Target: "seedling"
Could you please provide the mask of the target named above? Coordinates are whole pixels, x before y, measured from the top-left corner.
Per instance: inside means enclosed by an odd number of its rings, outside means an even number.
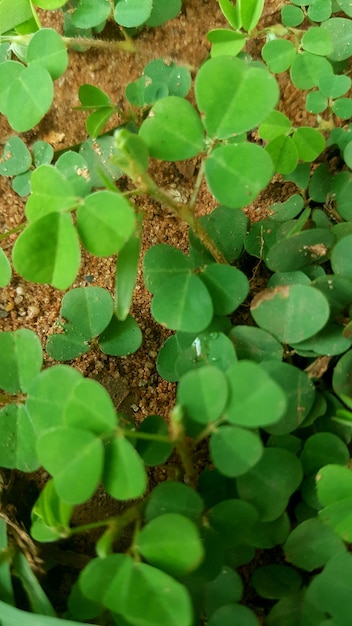
[[[0,466],[28,473],[43,467],[50,476],[32,509],[30,534],[38,543],[64,541],[77,534],[100,530],[94,558],[82,569],[66,600],[66,613],[58,617],[27,561],[29,550],[9,546],[5,528],[12,523],[5,510],[0,517],[0,542],[2,550],[0,613],[5,624],[30,626],[89,623],[192,626],[196,624],[259,626],[258,600],[246,606],[248,595],[264,598],[265,624],[349,624],[352,560],[347,548],[352,538],[350,457],[352,394],[351,378],[352,340],[351,190],[352,144],[350,81],[351,6],[347,1],[295,0],[283,4],[280,23],[261,27],[264,0],[218,0],[229,26],[209,32],[210,58],[194,71],[194,105],[187,98],[192,84],[190,69],[157,58],[146,65],[140,78],[126,86],[127,109],[121,109],[96,85],[82,84],[78,93],[89,139],[58,154],[43,140],[29,148],[18,135],[8,138],[0,163],[0,174],[10,178],[14,190],[26,199],[25,222],[9,233],[19,232],[10,259],[0,250],[0,286],[9,284],[12,266],[26,280],[65,290],[60,315],[46,344],[46,354],[58,361],[71,361],[91,348],[120,357],[139,349],[143,335],[130,313],[139,266],[151,298],[153,320],[173,332],[161,347],[157,359],[158,374],[167,381],[177,383],[176,401],[167,420],[151,414],[138,426],[116,409],[107,391],[96,381],[85,377],[70,363],[43,367],[44,355],[39,338],[28,329],[0,333]],[[0,109],[16,132],[30,130],[51,107],[55,80],[66,72],[68,48],[94,46],[132,50],[138,45],[137,31],[144,26],[156,27],[179,13],[182,3],[142,0],[107,2],[21,1],[15,9],[5,0],[0,5]],[[140,258],[144,216],[133,200],[143,192],[189,226],[188,253],[167,244],[154,245]],[[200,166],[189,203],[181,202],[155,183],[150,171],[150,158],[176,162],[196,157]],[[94,256],[117,257],[114,294],[96,286],[71,288],[77,276],[82,246]],[[287,71],[294,87],[305,92],[305,109],[315,117],[312,126],[295,126],[282,110],[277,75]],[[268,188],[274,174],[291,183],[291,196],[272,204],[265,218],[251,225],[242,210]],[[74,508],[90,500],[100,484],[117,503],[111,517],[73,525]],[[65,16],[65,36],[41,27],[35,8],[53,9],[62,6]],[[195,218],[195,205],[203,179],[219,205],[208,215]],[[119,43],[95,38],[110,18],[119,25],[125,38]],[[148,468],[160,465],[168,480],[149,486]],[[27,597],[26,612],[17,607],[20,595],[13,591],[12,576],[16,575]],[[254,38],[262,41],[261,58],[252,59],[245,44]],[[106,124],[117,112],[124,123],[104,134]],[[119,190],[121,176],[131,179],[128,193]],[[29,94],[30,105],[23,114],[23,93]],[[200,470],[197,460],[200,449],[206,460]],[[340,165],[330,167],[332,152]]]

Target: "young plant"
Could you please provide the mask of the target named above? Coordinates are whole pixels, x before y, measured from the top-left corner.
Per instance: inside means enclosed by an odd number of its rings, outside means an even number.
[[[151,312],[155,321],[174,332],[159,350],[156,369],[166,381],[178,383],[175,403],[167,422],[158,415],[149,415],[138,427],[116,410],[105,388],[69,365],[55,365],[43,369],[43,352],[37,335],[26,329],[0,334],[1,441],[0,465],[27,473],[43,467],[51,476],[32,509],[30,534],[38,542],[55,542],[100,528],[95,557],[83,568],[69,594],[66,613],[59,619],[27,564],[25,549],[8,549],[4,515],[0,529],[0,542],[3,549],[1,613],[8,624],[76,625],[80,623],[192,626],[196,624],[259,626],[260,606],[265,608],[264,622],[267,626],[349,624],[352,558],[347,549],[352,537],[350,460],[352,391],[350,372],[352,355],[351,174],[351,127],[344,123],[351,105],[349,68],[352,15],[349,3],[300,0],[284,3],[280,24],[261,28],[264,0],[218,0],[230,28],[210,31],[211,56],[195,73],[193,106],[186,98],[191,84],[188,70],[156,60],[146,66],[140,79],[126,87],[127,100],[134,108],[123,113],[126,123],[111,134],[99,136],[115,107],[106,94],[93,85],[80,86],[81,109],[90,111],[86,126],[91,137],[76,152],[68,150],[57,159],[46,145],[33,146],[32,155],[20,138],[9,138],[0,167],[27,193],[26,219],[12,251],[12,264],[24,279],[68,290],[77,276],[81,247],[102,258],[116,255],[115,302],[106,290],[95,287],[71,289],[64,295],[61,308],[62,332],[51,335],[45,349],[56,360],[70,360],[87,351],[92,340],[107,354],[125,355],[139,348],[142,335],[129,313],[139,266],[143,220],[136,198],[144,192],[189,226],[188,254],[168,244],[154,245],[141,258],[145,286],[152,293]],[[153,181],[149,158],[176,162],[195,157],[200,161],[191,201],[182,203]],[[281,95],[275,75],[287,71],[295,88],[305,91],[307,111],[316,116],[314,126],[294,126],[288,116],[278,110]],[[133,0],[114,3],[114,19],[127,28],[168,20],[159,4]],[[268,187],[274,174],[290,183],[290,197],[272,204],[265,218],[250,225],[243,209]],[[110,517],[77,525],[72,522],[74,507],[91,499],[100,483],[118,505]],[[99,29],[112,10],[109,2],[90,3],[80,0],[71,16],[74,28]],[[195,205],[202,179],[219,204],[209,215],[195,218]],[[9,107],[10,95],[1,90],[7,71],[24,73],[33,61],[26,66],[9,60],[0,65],[0,102]],[[10,572],[19,578],[33,613],[16,608]],[[243,53],[247,40],[262,38],[261,61]],[[168,480],[148,486],[148,468],[161,465]],[[10,280],[10,264],[4,253],[0,258],[0,281],[3,286]],[[134,187],[125,194],[118,189],[118,179],[126,174]],[[338,157],[339,169],[330,166],[330,153]],[[200,452],[206,457],[201,468],[197,462]],[[29,45],[45,30],[38,28]],[[170,3],[173,12],[180,9],[179,3]]]

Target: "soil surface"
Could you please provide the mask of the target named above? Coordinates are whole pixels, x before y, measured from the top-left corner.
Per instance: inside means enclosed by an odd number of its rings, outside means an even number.
[[[184,0],[182,12],[177,18],[156,29],[144,29],[135,40],[138,48],[136,53],[110,52],[91,49],[83,53],[71,51],[68,70],[55,84],[55,100],[52,109],[35,129],[21,136],[28,145],[39,139],[50,142],[57,151],[86,140],[85,114],[74,109],[79,105],[78,88],[82,83],[90,83],[104,90],[125,111],[129,106],[124,95],[126,85],[140,76],[146,63],[155,58],[171,59],[190,68],[194,77],[197,69],[208,56],[210,46],[206,38],[207,31],[226,25],[216,0]],[[71,363],[85,375],[95,378],[108,389],[117,408],[139,422],[152,413],[167,419],[175,397],[175,385],[161,379],[156,372],[156,354],[169,333],[153,321],[150,312],[150,295],[144,286],[140,272],[131,312],[143,332],[143,344],[136,354],[123,358],[110,357],[93,348],[88,354]],[[29,284],[14,273],[11,284],[0,292],[0,331],[13,331],[19,328],[29,328],[37,333],[44,347],[48,336],[54,332],[63,293],[48,286]],[[64,608],[66,592],[77,573],[94,553],[94,537],[86,536],[57,547],[49,546],[42,549],[41,556],[52,558],[56,564],[44,578],[45,586],[59,612]],[[187,229],[156,203],[142,197],[137,200],[145,214],[143,247],[144,251],[152,245],[165,242],[187,251]],[[23,476],[15,472],[7,472],[5,478],[8,513],[17,528],[22,525],[28,529],[30,509],[47,478],[44,472]],[[195,160],[177,164],[152,162],[149,173],[162,187],[186,198],[191,198],[199,163]],[[80,271],[73,287],[93,285],[107,288],[113,293],[115,259],[99,259],[83,252]],[[2,177],[0,181],[0,233],[9,230],[25,221],[24,202],[12,191],[10,181]],[[283,110],[297,126],[314,122],[305,111],[302,93],[297,91],[288,83],[286,73],[279,76]],[[271,204],[285,200],[292,187],[277,176],[268,188],[246,211],[252,221],[262,218]],[[115,513],[118,504],[100,489],[93,500],[76,509],[74,524],[101,519]],[[209,213],[217,203],[203,184],[195,207],[198,215]],[[280,0],[266,0],[262,25],[278,22],[280,9],[284,2]],[[61,30],[61,11],[42,12],[42,24]],[[13,133],[5,119],[0,117],[0,145]],[[101,36],[112,40],[120,36],[117,26],[110,23]],[[263,41],[252,41],[248,50],[254,57],[259,57]],[[162,468],[151,478],[154,483],[166,478],[169,470]],[[2,244],[9,256],[16,236],[12,236]],[[46,354],[45,368],[54,363]],[[114,127],[120,122],[117,116],[110,123]],[[27,548],[35,555],[36,547]]]

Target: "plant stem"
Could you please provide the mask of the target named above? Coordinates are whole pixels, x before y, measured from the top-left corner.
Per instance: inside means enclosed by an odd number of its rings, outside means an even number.
[[[16,233],[19,232],[25,228],[26,224],[27,223],[23,223],[19,225],[10,230],[5,232],[5,233],[0,234],[0,241],[10,236],[11,235]]]
[[[170,437],[167,435],[163,435],[155,433],[149,433],[130,430],[126,430],[122,429],[123,434],[127,438],[140,439],[153,441],[157,441],[163,443],[170,443]]]
[[[82,525],[74,528],[70,528],[66,537],[68,537],[78,533],[85,532],[106,526],[111,526],[115,528],[115,532],[114,534],[116,539],[123,529],[132,522],[138,519],[140,514],[141,508],[141,504],[139,504],[129,508],[129,509],[120,515],[111,517],[104,520],[101,520],[87,524]]]
[[[74,48],[78,46],[88,46],[86,47],[112,51],[117,50],[128,52],[135,52],[137,48],[133,42],[132,39],[128,38],[124,41],[109,41],[100,39],[96,39],[87,37],[62,37],[62,39],[65,44],[67,48]]]
[[[146,172],[139,180],[134,182],[145,192],[161,204],[172,210],[174,214],[182,220],[186,222],[200,240],[209,251],[217,262],[223,264],[228,264],[225,258],[200,222],[194,215],[192,204],[184,204],[175,200],[166,192],[159,188]]]
[[[190,448],[187,441],[182,421],[183,417],[183,413],[182,408],[177,404],[172,410],[170,414],[170,423],[169,427],[172,441],[173,441],[180,458],[185,471],[185,475],[184,479],[185,483],[196,486],[196,472],[194,467]]]

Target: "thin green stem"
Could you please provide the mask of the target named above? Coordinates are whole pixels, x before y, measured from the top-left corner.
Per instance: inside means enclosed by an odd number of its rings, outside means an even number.
[[[228,264],[225,258],[200,222],[194,215],[193,207],[189,204],[178,202],[162,189],[160,189],[147,173],[146,173],[141,176],[135,182],[140,189],[147,193],[159,203],[169,208],[175,215],[188,224],[195,234],[209,251],[217,262],[223,264]]]
[[[194,209],[199,192],[204,176],[205,164],[205,160],[202,160],[197,176],[191,199],[189,205],[192,209]]]
[[[165,435],[142,432],[137,431],[120,429],[123,433],[126,438],[139,439],[161,442],[162,443],[171,443],[169,435]]]
[[[26,223],[23,223],[19,225],[10,230],[5,232],[5,233],[0,234],[0,241],[4,239],[5,239],[11,235],[21,231],[22,230],[26,227]]]
[[[115,540],[127,525],[139,518],[142,504],[138,504],[131,507],[126,511],[120,515],[115,516],[105,519],[75,527],[68,530],[67,537],[106,526],[110,526],[115,529],[114,534]]]

